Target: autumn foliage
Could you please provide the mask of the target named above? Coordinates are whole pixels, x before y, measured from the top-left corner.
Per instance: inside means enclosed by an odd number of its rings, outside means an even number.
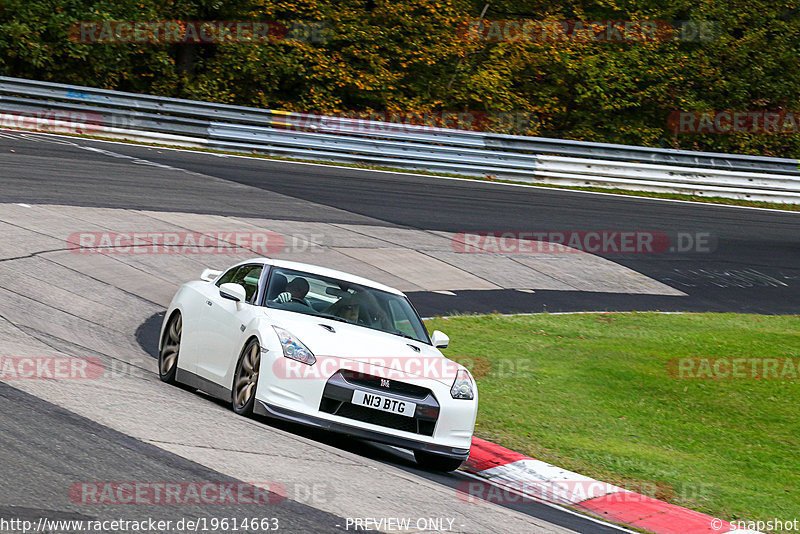
[[[4,75],[276,109],[330,113],[376,112],[392,114],[462,112],[520,115],[531,119],[494,127],[499,131],[562,138],[791,157],[800,157],[800,133],[784,128],[778,133],[745,130],[722,133],[677,133],[669,121],[678,112],[728,111],[791,114],[800,110],[800,9],[776,0],[678,0],[667,4],[642,0],[544,1],[477,1],[455,0],[281,1],[259,0],[6,0],[0,8],[0,71]],[[76,25],[105,21],[259,21],[271,23],[268,38],[257,40],[216,39],[211,42],[160,40],[130,42],[87,42],[76,37]],[[619,38],[616,28],[627,21],[639,37]],[[685,35],[686,22],[711,30],[703,35]],[[592,21],[617,21],[598,32]]]

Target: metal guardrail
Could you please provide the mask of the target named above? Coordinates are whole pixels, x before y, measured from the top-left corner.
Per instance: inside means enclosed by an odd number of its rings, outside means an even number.
[[[203,146],[215,149],[252,152],[285,157],[377,165],[552,184],[666,192],[790,203],[800,203],[800,160],[690,151],[487,133],[295,113],[115,91],[5,77],[0,79],[0,125],[36,129],[49,129],[60,120],[65,129],[78,122],[85,132],[101,136],[140,139],[167,144]]]

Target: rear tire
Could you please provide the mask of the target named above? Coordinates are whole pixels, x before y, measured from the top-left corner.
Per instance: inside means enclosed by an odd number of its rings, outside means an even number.
[[[245,346],[239,359],[234,377],[232,390],[232,407],[234,412],[240,415],[249,416],[253,415],[253,409],[255,402],[257,384],[260,367],[261,349],[260,345],[257,339],[252,339]]]
[[[182,335],[182,317],[180,313],[176,313],[172,317],[166,327],[164,337],[158,359],[159,377],[163,382],[170,384],[177,384],[175,379]]]
[[[463,462],[462,460],[423,451],[414,451],[415,460],[416,460],[419,466],[429,470],[443,472],[449,472],[457,470]]]

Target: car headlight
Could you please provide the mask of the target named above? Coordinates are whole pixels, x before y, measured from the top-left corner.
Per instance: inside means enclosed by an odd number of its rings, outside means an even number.
[[[314,354],[301,342],[287,330],[274,326],[273,327],[277,334],[282,347],[283,353],[285,357],[310,365],[313,365],[316,361]]]
[[[455,399],[465,399],[470,400],[474,399],[474,388],[472,378],[466,370],[462,369],[457,372],[455,380],[451,389],[451,396]]]

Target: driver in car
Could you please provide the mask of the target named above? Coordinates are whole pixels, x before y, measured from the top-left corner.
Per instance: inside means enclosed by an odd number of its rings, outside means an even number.
[[[380,306],[370,294],[365,292],[358,292],[341,299],[329,307],[326,312],[340,317],[352,323],[373,327],[377,326],[384,329],[388,328],[388,322],[384,313],[380,311]]]
[[[359,323],[360,305],[355,295],[347,295],[331,305],[326,310],[325,308],[324,313],[340,317],[352,323]]]
[[[274,300],[275,302],[286,303],[292,301],[300,303],[310,307],[312,306],[305,298],[309,290],[309,284],[306,279],[298,276],[286,285],[286,291],[279,294]]]
[[[337,315],[350,322],[354,323],[358,323],[359,319],[360,308],[359,304],[355,302],[353,302],[346,304],[342,305]]]

